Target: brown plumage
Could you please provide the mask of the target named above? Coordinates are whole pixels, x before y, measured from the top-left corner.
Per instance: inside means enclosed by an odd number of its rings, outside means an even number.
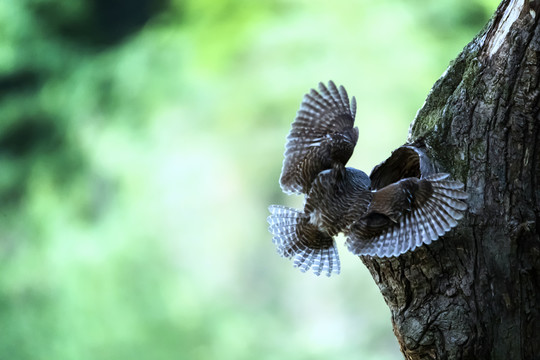
[[[269,207],[271,214],[268,218],[269,230],[273,235],[273,242],[276,246],[278,252],[281,256],[293,259],[295,267],[299,267],[303,273],[311,268],[317,276],[324,272],[328,277],[333,273],[339,274],[340,270],[340,264],[339,257],[335,243],[332,237],[309,222],[309,216],[295,209],[277,205],[273,205]]]
[[[318,176],[313,182],[311,190],[307,196],[304,208],[304,212],[310,216],[311,222],[332,236],[344,231],[348,226],[366,211],[369,205],[372,194],[369,190],[370,179],[363,171],[348,167],[346,168],[335,168],[323,171]]]
[[[373,193],[373,198],[365,214],[356,221],[352,223],[347,232],[347,247],[354,255],[367,255],[383,257],[396,256],[413,249],[424,243],[428,244],[440,237],[457,225],[457,221],[463,217],[463,213],[466,209],[466,205],[463,201],[468,197],[461,182],[448,180],[449,174],[438,173],[422,179],[408,178],[387,186]]]
[[[284,159],[280,182],[282,190],[287,193],[307,194],[313,181],[321,171],[332,168],[336,164],[345,165],[351,156],[358,139],[358,128],[354,127],[354,119],[356,111],[356,101],[354,97],[350,101],[346,91],[341,85],[338,89],[331,80],[326,87],[323,83],[319,83],[319,92],[313,89],[305,95],[290,130],[285,147]]]
[[[316,275],[323,273],[329,276],[340,271],[339,257],[333,237],[340,233],[346,234],[346,246],[355,255],[366,255],[383,257],[396,256],[422,245],[431,243],[457,225],[466,210],[464,186],[460,181],[448,180],[449,174],[439,173],[420,178],[416,177],[400,178],[400,174],[420,174],[422,167],[420,155],[413,149],[406,148],[395,153],[403,158],[393,165],[399,166],[403,161],[413,159],[403,165],[407,170],[376,166],[374,190],[370,178],[363,172],[345,165],[351,156],[358,137],[358,130],[354,125],[356,105],[353,97],[350,104],[346,90],[329,81],[328,87],[319,83],[319,92],[312,90],[304,98],[288,137],[280,183],[285,193],[303,193],[306,197],[303,211],[275,205],[270,206],[269,227],[279,254],[285,257],[294,259],[294,265],[304,271],[312,269]]]
[[[269,230],[273,235],[273,241],[280,255],[289,258],[294,258],[294,265],[304,271],[308,270],[312,267],[316,276],[324,272],[327,276],[340,271],[340,262],[336,246],[333,237],[346,228],[357,217],[354,213],[364,213],[369,204],[369,177],[359,170],[348,168],[346,169],[332,169],[321,172],[315,180],[307,197],[303,212],[290,208],[274,205],[269,208],[271,214],[268,218]]]

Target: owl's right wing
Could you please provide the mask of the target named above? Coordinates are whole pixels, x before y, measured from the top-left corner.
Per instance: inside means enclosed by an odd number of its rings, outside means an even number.
[[[425,191],[420,187],[420,194],[413,195],[423,199],[418,205],[412,200],[410,211],[406,211],[395,222],[380,213],[372,214],[368,225],[365,218],[351,227],[346,244],[349,250],[356,255],[367,255],[381,257],[388,257],[397,256],[424,244],[428,244],[436,240],[457,225],[458,221],[462,218],[467,206],[463,200],[468,198],[467,193],[463,191],[463,182],[448,180],[449,175],[440,173],[425,177],[422,181],[427,181],[431,186],[424,187]],[[411,194],[407,193],[406,198],[412,199]]]
[[[305,95],[290,130],[285,147],[284,160],[280,180],[281,189],[287,193],[302,193],[307,194],[312,182],[320,171],[331,168],[334,161],[339,161],[345,164],[351,156],[358,139],[358,128],[354,128],[354,120],[356,112],[356,101],[354,97],[350,101],[344,86],[337,87],[331,80],[326,87],[323,83],[319,83],[319,92],[313,89]]]

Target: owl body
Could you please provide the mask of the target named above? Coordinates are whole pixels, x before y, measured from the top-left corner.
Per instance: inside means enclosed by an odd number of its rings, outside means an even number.
[[[345,168],[338,167],[321,172],[312,185],[311,191],[307,194],[304,211],[311,216],[313,224],[324,230],[332,236],[344,231],[357,217],[365,212],[370,202],[372,194],[369,188],[370,181],[368,175],[361,171],[353,168]]]
[[[466,206],[464,201],[467,197],[461,182],[450,180],[448,174],[434,174],[423,178],[409,177],[375,190],[370,188],[370,178],[362,171],[346,166],[358,140],[358,128],[354,127],[356,104],[354,96],[350,102],[346,91],[341,85],[338,89],[332,81],[326,86],[320,82],[318,92],[313,89],[305,96],[288,135],[280,183],[284,192],[305,194],[305,202],[303,211],[281,206],[271,205],[268,220],[274,243],[280,255],[293,259],[294,265],[304,271],[312,269],[316,275],[324,273],[328,276],[341,270],[334,237],[342,232],[346,237],[346,246],[353,254],[383,257],[398,256],[423,244],[429,244],[453,228],[463,216]]]

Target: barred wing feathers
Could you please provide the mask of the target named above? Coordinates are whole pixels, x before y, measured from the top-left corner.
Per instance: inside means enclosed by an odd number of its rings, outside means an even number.
[[[267,219],[269,226],[269,230],[273,236],[272,242],[276,245],[277,251],[282,257],[293,259],[294,266],[299,268],[303,273],[311,269],[317,276],[323,273],[327,276],[331,276],[332,273],[339,274],[340,270],[340,262],[335,242],[332,237],[324,232],[319,230],[316,226],[309,223],[309,218],[304,213],[292,208],[272,204],[269,208],[271,214]]]
[[[305,95],[290,130],[285,147],[284,159],[280,182],[282,190],[287,193],[302,193],[307,194],[312,182],[320,171],[331,168],[335,162],[346,163],[352,154],[358,138],[358,129],[353,127],[356,110],[356,101],[354,96],[350,103],[347,92],[343,86],[337,87],[331,80],[326,87],[323,83],[319,83],[319,92],[313,89]]]
[[[356,255],[366,255],[382,257],[389,257],[396,256],[414,249],[423,244],[428,244],[436,240],[457,225],[467,207],[464,201],[469,196],[463,190],[463,184],[458,181],[447,180],[449,174],[435,174],[424,178],[431,183],[433,192],[420,206],[413,208],[410,212],[406,212],[399,218],[398,222],[374,237],[367,238],[352,227],[346,243],[350,251]]]

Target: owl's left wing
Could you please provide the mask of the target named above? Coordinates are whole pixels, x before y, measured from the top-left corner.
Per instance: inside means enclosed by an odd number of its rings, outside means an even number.
[[[313,89],[305,95],[290,130],[285,147],[284,160],[280,180],[281,189],[287,193],[302,193],[307,194],[312,182],[320,171],[331,168],[334,162],[346,163],[351,156],[358,139],[358,128],[354,128],[354,120],[356,112],[356,101],[354,97],[350,101],[344,86],[337,87],[331,80],[326,87],[323,83],[319,83],[319,92]]]
[[[303,272],[312,269],[317,276],[324,272],[326,276],[331,276],[332,273],[340,274],[340,262],[335,242],[332,237],[309,222],[309,217],[297,210],[283,206],[275,205],[271,205],[269,208],[271,214],[267,219],[269,226],[269,230],[273,236],[272,242],[276,245],[278,253],[283,257],[292,258],[294,266],[299,268]]]
[[[388,257],[397,256],[424,244],[429,244],[443,235],[457,225],[467,207],[464,201],[469,196],[463,190],[463,184],[458,181],[448,180],[449,175],[440,173],[428,176],[418,182],[419,186],[415,191],[405,190],[402,195],[403,202],[411,202],[410,207],[394,220],[380,212],[371,214],[351,226],[346,243],[349,250],[356,255],[367,255],[381,257]]]

